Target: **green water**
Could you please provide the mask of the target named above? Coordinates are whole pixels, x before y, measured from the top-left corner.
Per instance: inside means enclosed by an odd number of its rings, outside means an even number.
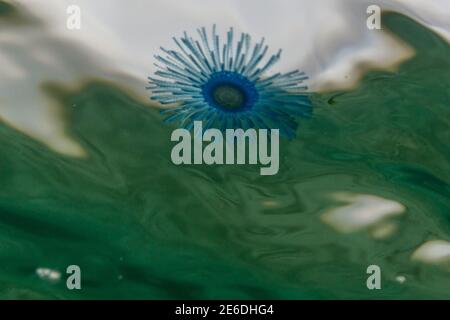
[[[259,166],[174,166],[170,159],[172,126],[164,125],[158,111],[139,104],[119,89],[93,80],[77,93],[68,93],[54,85],[48,90],[64,104],[70,134],[80,142],[89,155],[87,159],[76,159],[60,155],[4,124],[0,124],[0,298],[71,298],[137,298],[141,299],[220,298],[328,299],[333,298],[371,299],[450,298],[450,273],[443,268],[410,261],[411,253],[425,241],[435,239],[450,241],[450,46],[432,32],[396,13],[384,16],[385,25],[416,50],[416,56],[401,65],[397,72],[370,72],[353,91],[314,95],[314,118],[302,122],[296,140],[280,143],[280,172],[274,176],[259,176]],[[343,204],[329,196],[341,191],[374,195],[397,201],[406,207],[406,213],[395,219],[399,227],[392,236],[384,240],[375,240],[365,231],[347,234],[339,233],[321,221],[320,214]],[[82,289],[70,291],[66,288],[65,268],[72,264],[80,265],[82,272]],[[366,267],[375,263],[382,268],[382,290],[367,290]],[[62,273],[61,281],[51,282],[36,276],[38,267],[52,268]],[[394,280],[399,273],[408,279],[403,283]]]

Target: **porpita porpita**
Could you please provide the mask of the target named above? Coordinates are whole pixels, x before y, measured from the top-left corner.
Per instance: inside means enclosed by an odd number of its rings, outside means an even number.
[[[203,121],[203,128],[233,129],[242,128],[279,129],[281,135],[290,138],[294,138],[298,125],[297,119],[311,116],[312,106],[303,81],[309,78],[297,69],[287,73],[277,73],[266,75],[268,70],[280,59],[282,49],[263,62],[268,50],[264,39],[252,46],[251,37],[246,33],[241,33],[237,42],[234,41],[233,27],[227,32],[226,39],[222,44],[214,24],[209,38],[205,27],[198,29],[199,39],[194,39],[185,32],[181,38],[173,38],[178,50],[161,49],[164,54],[155,56],[157,62],[155,76],[148,78],[150,84],[147,88],[153,93],[150,98],[164,105],[175,105],[161,111],[166,117],[165,122],[178,121],[181,127],[191,130],[194,121]]]

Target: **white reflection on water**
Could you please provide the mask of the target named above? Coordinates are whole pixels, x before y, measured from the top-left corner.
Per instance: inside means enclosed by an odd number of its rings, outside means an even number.
[[[450,242],[442,240],[432,240],[426,242],[419,247],[415,250],[411,257],[412,260],[419,261],[424,263],[431,264],[446,266],[449,272],[450,270]]]
[[[130,1],[126,3],[116,0],[62,0],[58,1],[40,0],[29,1],[19,0],[13,2],[23,14],[21,22],[0,19],[0,65],[8,71],[0,73],[0,117],[14,127],[43,142],[56,151],[73,156],[84,156],[83,149],[65,131],[65,122],[57,104],[42,92],[42,84],[53,82],[74,89],[85,79],[97,78],[110,80],[133,92],[139,98],[146,102],[147,93],[144,89],[147,75],[153,71],[153,55],[161,45],[171,47],[171,36],[180,35],[183,30],[193,31],[198,27],[217,23],[220,31],[233,25],[238,31],[250,32],[256,39],[265,36],[273,51],[284,48],[283,58],[277,67],[278,72],[300,67],[311,77],[310,86],[313,91],[344,89],[351,88],[369,68],[390,69],[413,55],[412,49],[385,30],[378,31],[368,30],[366,26],[366,8],[373,1],[359,0],[249,0],[245,1],[235,0],[221,1],[220,6],[215,2],[207,0],[179,0]],[[377,2],[384,9],[397,11],[410,16],[450,39],[450,9],[446,0],[386,0]],[[82,29],[74,31],[66,28],[66,7],[73,4],[80,5],[82,16]]]
[[[385,222],[388,218],[399,215],[404,213],[405,209],[403,205],[396,201],[391,200],[372,195],[358,194],[339,193],[335,195],[336,200],[346,202],[350,204],[337,207],[327,211],[321,215],[321,220],[338,231],[344,233],[349,233],[359,231],[370,228],[374,228],[371,235],[377,238],[383,238],[389,235],[396,229],[391,223]]]
[[[55,282],[59,281],[61,277],[61,273],[59,271],[48,268],[40,267],[36,269],[36,273],[40,278],[51,282]]]

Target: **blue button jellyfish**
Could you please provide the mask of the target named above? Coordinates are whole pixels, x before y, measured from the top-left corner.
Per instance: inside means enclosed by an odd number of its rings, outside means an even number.
[[[269,47],[264,44],[264,38],[252,47],[250,34],[242,33],[236,44],[233,40],[234,33],[232,27],[227,33],[226,42],[222,44],[214,26],[212,30],[212,39],[209,39],[204,27],[198,30],[200,40],[195,40],[185,32],[183,37],[173,39],[179,49],[178,51],[161,48],[165,55],[156,55],[156,77],[149,77],[150,86],[146,87],[153,92],[151,98],[162,104],[175,104],[177,106],[160,111],[168,115],[166,122],[178,121],[181,127],[191,130],[194,121],[203,121],[203,129],[216,128],[223,130],[242,128],[279,129],[282,136],[294,138],[297,127],[296,117],[310,117],[312,110],[312,106],[303,81],[308,78],[304,73],[297,70],[265,76],[266,71],[280,59],[281,49],[264,62],[263,61]]]

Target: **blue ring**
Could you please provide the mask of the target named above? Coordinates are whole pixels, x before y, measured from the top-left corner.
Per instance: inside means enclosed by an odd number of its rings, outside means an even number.
[[[253,83],[239,73],[228,71],[219,71],[211,74],[207,82],[202,87],[202,93],[207,103],[211,106],[226,112],[240,112],[250,110],[258,100],[258,92]],[[229,86],[237,88],[244,96],[244,102],[241,107],[230,109],[219,105],[214,98],[214,91],[221,86]]]

